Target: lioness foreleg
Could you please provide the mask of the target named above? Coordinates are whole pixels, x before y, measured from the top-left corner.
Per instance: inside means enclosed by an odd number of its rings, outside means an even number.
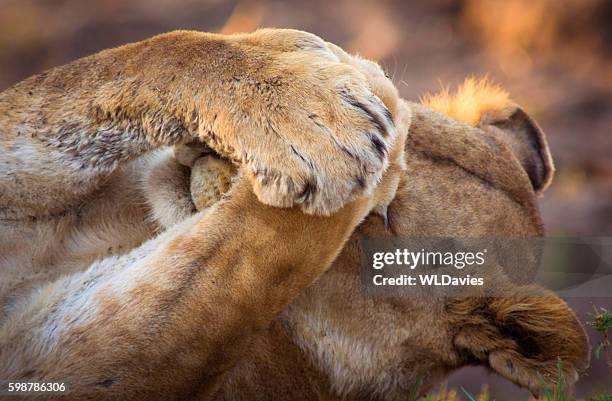
[[[216,381],[231,367],[256,333],[266,327],[279,311],[328,267],[354,228],[372,207],[372,198],[358,198],[330,217],[304,215],[300,210],[271,208],[258,202],[248,182],[242,178],[225,198],[205,213],[199,213],[124,256],[108,258],[94,264],[84,272],[70,275],[40,288],[16,307],[0,328],[0,377],[10,380],[59,381],[67,383],[71,399],[184,399],[196,392],[205,393],[214,390]]]
[[[385,171],[388,151],[395,138],[394,116],[396,103],[384,104],[375,92],[381,88],[373,83],[372,74],[341,61],[324,41],[312,34],[291,30],[262,30],[251,34],[221,35],[181,31],[160,35],[147,40],[104,51],[27,79],[0,93],[0,218],[20,219],[62,214],[77,207],[102,185],[117,168],[155,148],[196,141],[204,142],[218,153],[243,165],[259,200],[270,205],[284,207],[298,205],[308,213],[329,214],[350,200],[372,189]],[[391,92],[396,93],[391,83],[387,82]]]

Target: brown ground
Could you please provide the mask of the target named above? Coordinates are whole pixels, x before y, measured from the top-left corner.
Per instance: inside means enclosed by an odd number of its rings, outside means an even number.
[[[508,89],[517,101],[533,114],[547,133],[558,170],[555,181],[542,200],[542,211],[549,233],[555,235],[612,236],[612,1],[600,0],[482,0],[374,1],[324,0],[285,2],[279,1],[163,0],[0,0],[0,90],[32,74],[108,47],[145,38],[157,33],[180,28],[225,32],[248,31],[263,26],[298,28],[313,32],[350,50],[381,61],[407,99],[416,99],[425,92],[438,90],[442,84],[452,88],[469,75],[487,75]],[[450,381],[476,391],[482,382],[489,382],[497,399],[510,399],[514,393],[491,377],[481,378],[484,371],[470,370],[458,374]],[[581,391],[605,387],[611,374],[600,363],[584,381]],[[592,299],[571,300],[584,318]],[[594,300],[598,304],[612,310],[611,298]]]

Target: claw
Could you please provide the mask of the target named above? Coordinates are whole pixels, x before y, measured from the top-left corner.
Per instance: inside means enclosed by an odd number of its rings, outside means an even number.
[[[380,205],[375,208],[374,212],[380,216],[382,217],[384,224],[386,230],[390,229],[388,214],[388,205]]]
[[[384,212],[382,215],[384,223],[385,229],[389,230],[390,229],[390,225],[388,215],[388,206],[385,206],[384,208]]]

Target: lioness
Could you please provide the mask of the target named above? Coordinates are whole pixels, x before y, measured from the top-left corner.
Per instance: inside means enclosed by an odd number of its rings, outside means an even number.
[[[100,53],[28,79],[0,94],[1,277],[0,378],[12,381],[66,382],[67,394],[40,393],[39,398],[104,399],[401,399],[421,377],[423,392],[451,371],[467,364],[483,364],[536,393],[551,381],[558,356],[571,383],[586,359],[587,343],[579,323],[565,304],[550,293],[538,298],[518,287],[515,298],[420,301],[416,299],[370,300],[360,294],[357,275],[360,237],[364,235],[539,235],[543,233],[534,199],[551,178],[552,166],[542,132],[526,114],[506,99],[486,103],[494,96],[484,87],[472,101],[475,128],[422,106],[402,101],[381,69],[307,33],[289,30],[261,30],[252,34],[224,36],[190,32],[175,32]],[[149,153],[160,146],[189,144],[197,140],[240,166],[241,174],[224,199],[194,214],[188,170],[165,151]],[[441,109],[455,102],[445,98],[431,104]],[[189,158],[187,166],[211,166]]]

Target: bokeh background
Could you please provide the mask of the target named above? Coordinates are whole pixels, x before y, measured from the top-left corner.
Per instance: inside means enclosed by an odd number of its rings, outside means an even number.
[[[416,100],[425,93],[448,87],[452,89],[468,75],[487,76],[509,90],[513,97],[537,119],[547,134],[557,169],[556,179],[540,202],[547,230],[551,235],[612,236],[612,0],[469,0],[385,1],[311,0],[307,1],[239,0],[0,0],[0,91],[30,75],[105,48],[143,39],[152,35],[179,28],[231,33],[250,31],[262,26],[295,28],[310,31],[349,50],[379,61],[389,73],[405,98]],[[461,385],[475,392],[486,382],[497,399],[526,399],[526,394],[478,369],[467,369],[454,376],[448,386]],[[580,392],[610,388],[610,371],[596,360],[591,373],[583,382]],[[610,299],[572,300],[584,320],[591,301],[610,309]]]

